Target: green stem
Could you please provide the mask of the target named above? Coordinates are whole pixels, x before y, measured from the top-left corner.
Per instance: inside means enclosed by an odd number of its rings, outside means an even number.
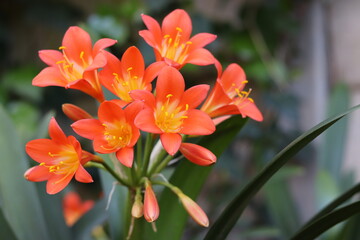
[[[102,161],[101,163],[106,170],[120,183],[125,186],[130,186],[130,184],[128,183],[117,174],[105,161]]]
[[[151,133],[147,133],[147,135],[146,140],[144,153],[143,160],[144,161],[141,170],[141,176],[145,176],[147,172],[148,167],[150,160],[151,151],[153,146],[153,135]]]
[[[168,164],[173,158],[174,157],[170,155],[166,155],[168,156],[164,158],[157,166],[155,164],[154,167],[150,173],[149,172],[149,176],[150,176],[157,173],[161,172]]]

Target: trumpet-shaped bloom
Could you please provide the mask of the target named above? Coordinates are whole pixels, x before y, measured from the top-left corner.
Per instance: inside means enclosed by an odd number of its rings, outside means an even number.
[[[74,176],[77,181],[86,183],[93,182],[91,175],[84,169],[83,165],[94,157],[93,155],[82,150],[79,142],[72,136],[66,136],[59,126],[54,118],[52,118],[49,125],[49,134],[51,139],[38,139],[30,141],[26,145],[26,152],[32,159],[40,163],[40,164],[27,170],[24,175],[27,180],[36,182],[41,181],[47,181],[46,189],[48,194],[54,194],[64,189],[69,183]]]
[[[184,156],[186,158],[190,161],[198,165],[205,166],[207,166],[215,163],[217,159],[215,155],[209,150],[201,146],[191,143],[182,143],[179,150]]]
[[[202,111],[195,109],[205,98],[209,89],[209,85],[198,85],[188,89],[185,92],[185,85],[184,80],[179,71],[172,67],[167,66],[159,74],[156,87],[156,96],[147,91],[137,90],[130,93],[134,99],[145,101],[144,109],[140,111],[135,120],[135,125],[142,130],[160,135],[161,142],[164,148],[170,155],[174,155],[178,150],[182,141],[181,134],[198,135],[207,135],[215,132],[215,126],[209,116]]]
[[[158,22],[151,17],[146,15],[142,15],[143,21],[148,29],[140,31],[139,34],[154,50],[157,61],[164,61],[169,65],[179,69],[187,63],[198,65],[205,65],[214,64],[214,57],[209,51],[203,48],[203,47],[212,42],[216,39],[216,35],[205,33],[199,33],[190,38],[192,30],[192,22],[187,12],[181,9],[176,9],[166,16],[163,21],[161,28]]]
[[[132,46],[125,51],[122,57],[121,61],[116,57],[110,53],[104,52],[107,59],[107,64],[100,73],[100,80],[103,85],[114,94],[122,100],[127,103],[134,101],[129,94],[132,90],[138,89],[151,91],[151,83],[158,74],[165,64],[161,62],[155,62],[145,69],[145,65],[143,57],[140,51],[136,47]]]
[[[82,201],[78,193],[74,192],[67,192],[63,199],[63,212],[66,224],[71,227],[76,222],[88,211],[94,206],[94,202],[95,201],[91,200]]]
[[[251,90],[245,91],[244,92],[244,88],[247,82],[245,74],[243,70],[239,65],[235,64],[230,64],[222,74],[221,66],[217,66],[219,72],[219,76],[215,85],[209,96],[201,108],[201,110],[209,114],[210,117],[214,118],[226,115],[240,114],[243,117],[249,117],[257,121],[262,121],[263,117],[261,113],[255,104],[253,99],[249,97]]]
[[[101,153],[115,153],[118,160],[124,165],[128,167],[132,167],[134,152],[133,147],[136,143],[140,135],[139,129],[134,124],[134,119],[138,112],[142,109],[143,103],[139,102],[134,102],[130,104],[123,110],[116,102],[110,101],[105,101],[99,106],[98,115],[98,119],[83,119],[76,122],[71,125],[75,132],[84,137],[93,140],[94,151]]]
[[[42,61],[50,66],[42,70],[33,80],[33,85],[41,87],[48,86],[59,86],[67,88],[71,88],[80,90],[95,98],[100,102],[104,100],[103,94],[98,77],[97,69],[104,67],[106,64],[106,58],[102,53],[103,49],[116,43],[116,40],[108,39],[101,39],[95,43],[93,47],[89,34],[82,29],[74,26],[68,29],[65,34],[59,51],[53,50],[45,50],[39,51],[39,55]]]

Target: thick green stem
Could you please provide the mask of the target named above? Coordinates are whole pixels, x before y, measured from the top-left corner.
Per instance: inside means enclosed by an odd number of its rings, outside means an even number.
[[[151,172],[150,171],[149,176],[153,176],[151,175],[161,172],[168,164],[173,158],[173,156],[169,155],[167,155],[157,166],[155,165]]]
[[[150,160],[151,151],[152,149],[154,140],[153,139],[153,135],[149,133],[147,133],[147,135],[146,140],[144,153],[143,160],[144,161],[141,170],[141,176],[145,176],[146,175]]]
[[[120,177],[105,161],[102,161],[101,163],[106,171],[107,171],[120,183],[125,186],[130,186],[130,184]]]

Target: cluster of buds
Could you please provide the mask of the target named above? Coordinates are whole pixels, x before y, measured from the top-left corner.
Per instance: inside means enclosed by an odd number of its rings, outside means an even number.
[[[33,80],[33,85],[41,87],[56,86],[80,90],[99,101],[97,116],[93,116],[77,106],[70,104],[63,104],[63,112],[75,122],[70,126],[79,135],[92,141],[94,153],[109,154],[114,163],[111,167],[100,155],[93,154],[82,149],[78,140],[73,136],[66,136],[53,117],[49,123],[49,139],[35,139],[26,144],[26,153],[39,164],[26,171],[25,178],[31,181],[47,181],[46,192],[53,195],[64,189],[74,177],[77,181],[87,183],[92,182],[92,176],[85,170],[84,165],[100,166],[114,176],[117,181],[128,188],[133,197],[132,217],[137,218],[143,217],[150,223],[158,218],[160,210],[152,185],[160,184],[171,189],[179,198],[185,208],[197,223],[203,226],[210,225],[206,215],[199,206],[178,188],[166,181],[159,181],[157,177],[173,158],[179,155],[198,165],[207,166],[216,162],[216,156],[209,150],[194,143],[186,142],[187,137],[208,135],[214,132],[218,123],[235,114],[251,118],[257,121],[262,121],[262,115],[250,97],[250,90],[244,90],[247,82],[245,74],[239,64],[231,64],[224,70],[213,54],[203,47],[217,39],[215,35],[207,33],[197,34],[191,37],[192,25],[189,15],[183,10],[177,9],[165,17],[161,25],[150,16],[142,15],[143,21],[147,28],[138,33],[154,50],[156,61],[146,68],[142,53],[134,46],[129,47],[123,54],[121,60],[104,49],[115,44],[116,40],[104,38],[92,45],[89,34],[79,27],[69,27],[58,50],[43,50],[39,52],[40,59],[48,65]],[[186,89],[184,78],[180,71],[185,64],[206,65],[214,65],[218,73],[216,82],[209,95],[210,85],[202,84]],[[106,100],[103,91],[103,86],[115,95],[116,99]],[[155,89],[152,89],[152,82],[156,79]]]

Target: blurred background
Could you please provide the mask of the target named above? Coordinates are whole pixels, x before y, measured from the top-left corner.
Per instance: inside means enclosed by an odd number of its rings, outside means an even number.
[[[130,46],[135,45],[140,48],[148,64],[154,60],[152,49],[139,37],[138,31],[144,29],[140,14],[145,13],[161,21],[168,13],[177,8],[183,8],[190,14],[193,22],[193,33],[206,32],[215,34],[219,37],[208,47],[224,66],[234,62],[240,64],[246,72],[252,96],[266,119],[261,123],[250,121],[218,162],[198,200],[211,219],[215,219],[240,188],[253,176],[278,152],[304,131],[309,129],[326,118],[360,102],[360,29],[357,25],[360,20],[360,2],[356,0],[199,0],[102,0],[6,0],[0,2],[0,102],[10,114],[24,143],[39,136],[38,122],[50,111],[54,111],[61,126],[68,129],[69,121],[61,114],[61,104],[70,102],[78,105],[96,115],[95,101],[80,92],[54,87],[40,88],[31,86],[31,81],[45,65],[38,57],[38,51],[44,49],[57,49],[61,44],[62,37],[69,26],[78,25],[90,33],[94,42],[100,38],[106,37],[118,40],[117,44],[109,50],[119,57]],[[253,201],[230,235],[228,239],[286,239],[317,211],[334,197],[343,192],[360,179],[359,149],[360,121],[360,112],[354,112],[349,119],[343,119],[318,139],[309,147],[300,152],[260,193]],[[214,67],[185,66],[182,70],[188,85],[214,82],[216,75]],[[97,199],[101,191],[99,183],[85,185],[74,184],[74,188],[84,193],[83,198]],[[200,239],[205,232],[190,221],[184,239]],[[333,239],[349,225],[355,223],[354,219],[325,234],[324,239]],[[92,172],[96,179],[97,171]]]

